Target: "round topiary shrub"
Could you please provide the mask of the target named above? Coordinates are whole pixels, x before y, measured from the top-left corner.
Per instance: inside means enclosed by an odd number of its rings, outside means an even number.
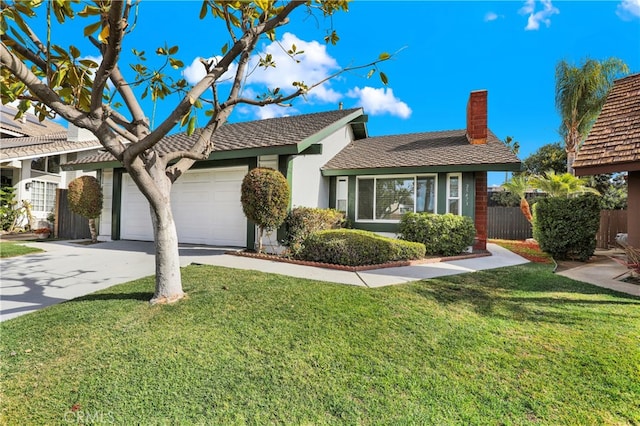
[[[409,241],[420,242],[426,246],[426,254],[431,255],[453,256],[461,253],[469,246],[473,244],[474,239],[476,232],[473,221],[469,217],[450,214],[445,214],[441,215],[429,213],[406,213],[401,220],[399,228],[399,238]]]
[[[269,232],[278,228],[283,222],[287,214],[287,210],[290,196],[290,191],[288,183],[285,177],[278,171],[268,168],[254,168],[244,177],[241,188],[241,202],[243,207],[243,211],[247,218],[255,223],[259,228],[258,247],[258,251],[262,253],[262,238],[265,231]]]
[[[77,178],[69,182],[67,197],[69,204],[69,209],[73,212],[89,219],[89,224],[92,241],[97,243],[97,233],[95,219],[100,216],[103,205],[103,196],[102,189],[98,180],[92,176],[85,175]]]
[[[304,242],[303,247],[297,258],[311,261],[350,266],[358,266],[387,263],[393,261],[416,259],[424,257],[425,249],[423,244],[405,241],[384,237],[368,231],[347,229],[336,229],[312,233]]]

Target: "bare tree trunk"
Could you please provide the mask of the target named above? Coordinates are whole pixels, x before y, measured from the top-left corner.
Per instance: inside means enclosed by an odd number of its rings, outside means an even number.
[[[89,218],[89,226],[91,237],[91,241],[94,243],[98,242],[97,241],[97,236],[96,223],[95,218]]]
[[[184,297],[181,280],[179,252],[177,232],[171,209],[170,203],[160,203],[155,209],[151,206],[151,213],[154,232],[155,245],[156,283],[155,292],[153,297],[150,301],[151,304],[159,303],[163,304],[176,302]]]
[[[156,167],[151,167],[148,172],[157,190],[149,193],[148,197],[154,234],[155,248],[155,266],[156,272],[154,297],[150,300],[150,304],[166,304],[176,302],[185,296],[182,288],[177,231],[171,208],[171,202],[170,195],[172,183],[166,174],[162,165]]]

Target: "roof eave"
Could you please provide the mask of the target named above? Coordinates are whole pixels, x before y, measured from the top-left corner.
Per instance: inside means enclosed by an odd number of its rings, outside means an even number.
[[[488,171],[496,172],[521,171],[521,162],[517,163],[474,164],[458,165],[417,166],[393,167],[358,168],[350,169],[322,169],[322,176],[340,176],[363,175],[379,175],[402,174],[430,173],[449,172],[477,172]]]
[[[576,176],[585,176],[609,173],[614,173],[636,171],[640,171],[640,161],[630,161],[628,162],[618,162],[606,164],[593,164],[595,165],[574,166]]]
[[[358,109],[319,131],[303,140],[297,143],[298,154],[304,151],[312,145],[318,143],[341,128],[353,122],[358,123],[366,123],[366,118],[362,108],[358,108]],[[359,135],[363,132],[361,131],[357,134],[354,129],[355,134]],[[366,126],[364,129],[364,133],[366,136]],[[360,120],[358,119],[364,117]]]

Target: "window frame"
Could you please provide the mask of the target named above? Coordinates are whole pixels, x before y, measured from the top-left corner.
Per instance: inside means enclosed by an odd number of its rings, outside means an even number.
[[[337,176],[336,180],[335,209],[337,210],[346,213],[348,212],[349,186],[349,180],[348,176]],[[341,183],[344,183],[344,197],[341,197]],[[340,210],[340,201],[344,201],[344,210]]]
[[[377,179],[413,179],[413,212],[416,213],[417,203],[417,179],[427,177],[434,178],[434,213],[437,214],[438,210],[438,173],[421,173],[419,174],[401,174],[379,175],[368,175],[356,176],[355,201],[355,210],[354,214],[355,222],[360,223],[399,223],[400,219],[376,219],[375,217],[377,205]],[[360,206],[359,205],[360,180],[373,180],[373,219],[358,219]]]
[[[29,199],[32,206],[33,212],[44,213],[49,213],[50,211],[55,209],[56,197],[56,191],[59,187],[58,183],[45,180],[36,179],[32,179],[31,182],[30,195]],[[43,185],[43,202],[44,210],[40,210],[36,209],[36,204],[34,198],[35,192],[36,190],[35,185],[42,183]],[[47,197],[49,185],[53,185],[53,202],[49,209],[47,209],[47,203],[48,197]]]
[[[51,175],[56,176],[60,176],[62,171],[60,164],[62,164],[62,160],[59,154],[53,155],[46,155],[38,157],[31,158],[30,170],[39,173]],[[41,159],[45,160],[44,161],[44,166],[45,170],[41,170],[33,167],[33,162]],[[53,162],[57,156],[57,165],[58,171],[54,172],[50,171],[51,167],[51,163]]]
[[[450,213],[461,216],[462,214],[462,173],[447,173],[446,178],[446,213]],[[452,177],[458,177],[458,197],[451,197],[451,186],[450,182]],[[450,200],[458,200],[458,212],[450,212]]]

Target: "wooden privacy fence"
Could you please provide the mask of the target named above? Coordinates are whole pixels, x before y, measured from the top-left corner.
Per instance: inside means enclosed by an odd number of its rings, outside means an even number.
[[[524,240],[528,238],[532,238],[532,226],[526,219],[518,207],[508,207],[494,206],[488,208],[488,238],[495,239],[520,240]],[[615,245],[615,238],[618,233],[627,233],[627,210],[602,210],[600,213],[600,224],[599,229],[596,235],[597,248],[607,249]]]
[[[627,210],[602,210],[600,213],[600,224],[598,232],[596,235],[597,248],[607,249],[615,245],[615,238],[618,233],[627,233]]]
[[[531,225],[524,216],[519,207],[512,207],[494,206],[488,208],[488,238],[493,239],[520,240],[525,240],[532,237],[532,229]]]
[[[56,210],[55,215],[56,219],[55,224],[54,234],[56,238],[67,239],[84,239],[91,238],[88,221],[88,219],[74,213],[69,208],[69,204],[67,198],[68,189],[62,189],[58,188],[56,194]]]

